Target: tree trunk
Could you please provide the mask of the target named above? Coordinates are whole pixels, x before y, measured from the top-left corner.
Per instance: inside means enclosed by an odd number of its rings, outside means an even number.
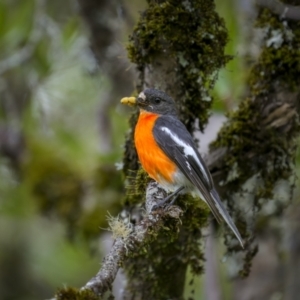
[[[181,119],[190,131],[194,133],[196,120],[200,120],[200,129],[204,128],[209,114],[208,109],[213,101],[208,91],[213,87],[217,72],[230,58],[223,53],[228,38],[224,23],[215,11],[214,2],[210,0],[184,1],[158,1],[150,0],[148,9],[142,15],[131,37],[131,43],[128,49],[131,60],[138,65],[139,76],[138,91],[148,87],[155,87],[163,90],[173,97],[178,105]],[[125,292],[125,299],[182,299],[183,295],[186,271],[189,264],[194,275],[203,272],[203,250],[200,246],[201,229],[207,225],[207,209],[188,200],[191,196],[182,196],[178,202],[181,207],[185,207],[185,211],[181,226],[171,233],[161,232],[157,233],[157,239],[137,252],[132,259],[126,260],[124,267],[127,278],[127,284]],[[132,133],[127,140],[124,161],[125,173],[132,177],[132,171],[138,168],[137,159],[132,140]],[[143,200],[143,191],[138,190],[138,196],[132,197],[133,191],[142,183],[141,176],[133,182],[133,189],[129,189],[126,200],[129,206]],[[132,117],[131,124],[133,134],[137,113]]]

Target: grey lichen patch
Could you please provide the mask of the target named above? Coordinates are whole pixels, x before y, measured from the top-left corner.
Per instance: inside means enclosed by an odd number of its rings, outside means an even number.
[[[268,77],[262,81],[266,83],[269,83],[279,75],[281,80],[286,80],[286,83],[292,88],[296,88],[295,82],[299,72],[299,49],[298,49],[300,37],[299,26],[296,22],[289,22],[285,20],[281,20],[278,16],[274,15],[266,9],[262,9],[257,20],[257,26],[265,30],[265,37],[264,39],[267,47],[263,47],[263,51],[260,60],[265,65],[261,66],[258,63],[253,75],[252,84],[258,76],[261,73]],[[259,90],[264,91],[260,87]],[[263,68],[267,70],[264,72]]]
[[[141,76],[141,83],[139,88],[143,88],[145,71],[148,65],[155,64],[158,58],[165,54],[164,60],[168,60],[173,61],[173,67],[172,72],[169,76],[176,78],[176,82],[179,86],[177,94],[172,95],[179,103],[181,117],[191,132],[194,128],[194,123],[197,118],[200,120],[200,127],[202,130],[208,119],[208,110],[211,106],[209,91],[214,84],[218,70],[225,65],[230,58],[228,55],[224,55],[224,48],[228,39],[227,31],[225,27],[224,22],[215,11],[215,6],[214,1],[210,0],[182,1],[173,0],[169,1],[156,1],[148,0],[149,7],[142,15],[132,35],[128,49],[130,59],[136,64]],[[177,87],[168,87],[174,91]]]
[[[228,204],[232,212],[237,209],[236,203],[242,201],[249,206],[247,211],[235,213],[239,216],[238,226],[243,236],[248,237],[247,250],[244,261],[246,267],[241,273],[246,276],[251,263],[251,259],[257,250],[255,246],[251,245],[252,237],[248,230],[249,224],[254,222],[253,217],[257,215],[272,218],[281,213],[289,201],[295,180],[294,173],[294,164],[298,137],[300,132],[299,115],[300,37],[300,23],[284,21],[266,9],[261,9],[257,19],[257,26],[264,28],[265,32],[262,51],[258,61],[251,70],[248,82],[249,86],[249,95],[239,106],[237,110],[229,114],[227,123],[220,132],[216,141],[211,145],[211,149],[222,148],[227,149],[224,161],[225,179],[223,183],[228,195]],[[259,185],[249,186],[249,178],[255,178],[259,181]],[[230,239],[225,240],[230,251],[237,251],[236,247],[231,246]],[[279,185],[285,192],[279,195]],[[231,176],[238,172],[238,176]]]
[[[132,226],[133,225],[129,222],[127,222],[120,217],[121,216],[114,217],[109,214],[107,216],[107,220],[109,225],[109,229],[112,233],[114,239],[118,238],[122,238],[125,242],[127,240],[129,236],[133,229]]]

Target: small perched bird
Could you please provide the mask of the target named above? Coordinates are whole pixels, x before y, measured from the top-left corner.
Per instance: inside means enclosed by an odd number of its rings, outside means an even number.
[[[164,199],[164,203],[174,197],[173,203],[180,191],[185,190],[197,195],[206,202],[218,222],[224,219],[235,235],[243,248],[243,242],[239,232],[223,204],[216,190],[210,173],[202,158],[192,137],[178,117],[175,102],[168,94],[156,89],[150,88],[141,92],[137,98],[133,97],[127,97],[120,100],[122,104],[138,105],[140,112],[134,135],[134,140],[139,159],[145,171],[165,189],[174,193]]]

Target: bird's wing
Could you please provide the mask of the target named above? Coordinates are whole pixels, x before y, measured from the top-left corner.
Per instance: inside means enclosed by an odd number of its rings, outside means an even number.
[[[219,223],[223,218],[236,236],[242,245],[242,239],[233,221],[229,215],[218,194],[214,186],[210,173],[198,151],[192,137],[185,127],[176,117],[163,115],[157,119],[153,129],[154,138],[159,146],[166,154],[178,167],[181,171],[188,179],[199,191]]]

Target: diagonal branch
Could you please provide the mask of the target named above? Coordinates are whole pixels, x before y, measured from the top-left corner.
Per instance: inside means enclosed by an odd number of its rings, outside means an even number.
[[[132,256],[138,248],[144,247],[146,243],[154,239],[159,231],[166,229],[166,220],[170,219],[179,224],[182,211],[178,206],[170,206],[165,209],[151,210],[165,195],[164,190],[159,187],[156,182],[151,182],[147,188],[146,199],[146,213],[144,217],[132,230],[128,236],[124,237],[120,236],[116,238],[111,249],[104,259],[101,267],[98,273],[85,284],[77,294],[80,294],[88,289],[98,296],[103,296],[107,291],[111,290],[113,283],[119,269],[123,264],[127,258]],[[65,299],[66,295],[71,291],[67,290],[60,290],[54,299]],[[120,220],[119,220],[119,222],[125,222]]]

